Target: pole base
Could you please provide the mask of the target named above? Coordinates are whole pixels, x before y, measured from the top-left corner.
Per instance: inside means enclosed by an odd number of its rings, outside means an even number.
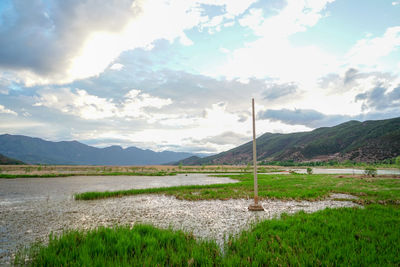
[[[264,208],[259,204],[251,204],[250,206],[249,204],[248,210],[251,211],[264,211]]]

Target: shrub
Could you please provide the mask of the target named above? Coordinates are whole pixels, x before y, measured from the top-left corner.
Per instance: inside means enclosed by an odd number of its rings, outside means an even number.
[[[307,174],[310,174],[308,175],[313,174],[313,169],[309,167],[307,169]]]

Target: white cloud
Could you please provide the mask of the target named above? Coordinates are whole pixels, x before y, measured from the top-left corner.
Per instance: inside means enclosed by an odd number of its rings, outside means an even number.
[[[115,104],[110,100],[96,96],[90,95],[84,90],[77,89],[76,93],[72,92],[69,88],[64,88],[57,91],[46,90],[39,92],[40,96],[39,101],[34,104],[36,106],[43,106],[61,111],[61,112],[78,116],[84,119],[99,119],[113,117],[117,111]]]
[[[39,92],[39,99],[33,106],[43,106],[58,110],[64,113],[74,115],[84,119],[92,120],[110,118],[124,118],[128,119],[135,118],[144,118],[149,119],[153,116],[145,111],[146,108],[154,108],[158,109],[173,102],[169,99],[164,99],[143,93],[139,90],[132,90],[125,95],[124,101],[120,103],[116,103],[111,99],[103,98],[89,94],[84,90],[77,89],[76,92],[72,92],[69,88],[64,88],[57,91],[46,90]]]
[[[392,4],[393,6],[400,5],[400,1],[393,1]]]
[[[146,118],[150,120],[152,119],[153,115],[148,113],[143,110],[146,108],[154,108],[159,109],[172,103],[171,99],[166,99],[153,96],[146,93],[143,93],[139,90],[130,90],[125,96],[125,100],[120,109],[117,116],[119,117],[142,118]]]
[[[186,46],[190,46],[194,44],[194,42],[190,39],[188,38],[186,34],[182,33],[179,40],[180,40],[181,44]]]
[[[286,6],[276,15],[263,19],[262,10],[252,9],[249,14],[244,17],[241,23],[248,26],[253,29],[254,33],[260,36],[268,36],[274,38],[280,37],[280,38],[289,36],[297,32],[305,31],[309,27],[314,26],[323,16],[322,12],[326,7],[327,3],[328,4],[336,0],[314,0],[310,1],[304,0],[288,0]]]
[[[292,44],[288,38],[292,34],[303,31],[310,27],[314,26],[323,16],[323,12],[327,4],[333,2],[333,0],[318,1],[305,1],[293,0],[288,2],[286,6],[275,15],[265,18],[262,9],[252,9],[239,21],[242,26],[246,26],[253,30],[260,38],[255,41],[248,43],[245,47],[237,49],[233,52],[227,63],[223,65],[207,71],[207,75],[222,75],[231,79],[237,77],[241,79],[247,79],[252,77],[261,78],[270,77],[279,79],[283,82],[291,82],[295,81],[306,87],[314,85],[317,78],[322,75],[337,69],[340,64],[335,57],[312,45],[308,46],[297,47]]]
[[[237,16],[238,16],[245,12],[253,3],[257,2],[257,0],[240,1],[224,0],[200,0],[198,1],[194,1],[198,4],[204,4],[211,5],[220,6],[224,7],[226,12],[226,16],[231,17],[231,18]]]
[[[193,41],[186,36],[185,31],[197,26],[201,27],[207,27],[212,31],[220,28],[227,23],[231,23],[234,18],[247,10],[256,0],[247,1],[213,0],[155,0],[137,1],[127,0],[114,2],[102,1],[81,1],[78,5],[68,4],[63,1],[54,1],[53,8],[50,12],[44,3],[16,7],[16,11],[21,18],[29,17],[29,19],[19,19],[12,31],[12,36],[16,36],[14,40],[7,38],[0,40],[6,43],[10,51],[3,49],[13,66],[16,81],[24,83],[29,86],[54,83],[63,84],[76,80],[99,75],[124,51],[140,48],[151,48],[154,41],[161,39],[165,39],[172,42],[177,39],[184,45],[193,45]],[[224,8],[225,14],[211,18],[205,14],[201,4],[215,5]],[[27,38],[31,44],[28,50],[26,46],[12,45]],[[36,38],[29,38],[32,33]]]
[[[237,77],[243,80],[253,77],[260,78],[270,77],[279,79],[282,82],[291,82],[295,81],[305,86],[310,86],[322,75],[337,69],[339,64],[334,56],[328,54],[315,46],[294,47],[285,39],[263,38],[249,44],[243,48],[237,49],[233,52],[231,57],[226,64],[220,66],[215,70],[209,70],[208,75],[224,75],[231,79]]]
[[[119,71],[123,69],[124,65],[119,63],[114,63],[110,68],[110,69]]]
[[[346,55],[349,61],[353,65],[368,65],[372,66],[377,65],[381,58],[389,55],[393,52],[400,47],[400,26],[388,28],[382,37],[378,37],[372,38],[372,37],[359,40]]]
[[[255,29],[259,27],[262,23],[264,20],[263,12],[262,9],[250,9],[248,14],[246,14],[243,18],[239,19],[239,23],[241,26],[248,27]]]
[[[0,113],[7,114],[9,114],[17,116],[18,114],[14,111],[6,108],[2,105],[0,105]]]
[[[237,15],[245,11],[254,0],[238,5],[232,3],[232,1],[217,2],[206,0],[193,1],[179,0],[150,0],[134,3],[132,8],[141,10],[140,14],[127,23],[122,31],[116,33],[102,32],[94,32],[85,43],[79,55],[72,59],[73,62],[68,71],[69,76],[73,79],[83,78],[99,74],[123,51],[139,48],[149,47],[156,40],[161,39],[165,39],[171,42],[177,38],[184,45],[193,45],[193,41],[188,38],[184,31],[199,25],[210,23],[208,16],[202,14],[202,9],[198,6],[203,3],[212,3],[219,6],[225,5],[227,14],[230,15]],[[222,21],[213,22],[210,26],[214,26],[218,27]]]

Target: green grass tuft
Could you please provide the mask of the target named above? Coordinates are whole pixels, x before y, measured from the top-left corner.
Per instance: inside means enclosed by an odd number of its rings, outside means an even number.
[[[16,256],[15,261],[15,265],[24,265],[26,258],[32,259],[26,265],[35,266],[158,266],[186,266],[190,264],[198,266],[205,266],[219,263],[220,259],[220,250],[215,242],[201,241],[196,241],[192,235],[181,232],[183,231],[162,230],[146,225],[137,225],[132,228],[126,227],[105,228],[101,227],[97,229],[86,232],[80,231],[69,231],[58,237],[51,235],[47,246],[37,244],[28,250],[21,250]]]

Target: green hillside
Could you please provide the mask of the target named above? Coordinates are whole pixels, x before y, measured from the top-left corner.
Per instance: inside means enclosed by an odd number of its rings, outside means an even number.
[[[266,133],[257,138],[257,161],[291,161],[300,162],[305,161],[350,160],[358,162],[373,162],[393,158],[400,155],[400,117],[391,119],[361,122],[357,121],[351,121],[332,127],[327,127],[319,128],[309,132],[303,132],[287,134],[282,134]],[[196,160],[190,160],[190,164],[245,164],[252,160],[252,141],[225,152],[212,156]],[[184,164],[189,161],[183,161]]]
[[[18,165],[25,164],[24,162],[10,158],[7,157],[1,154],[0,155],[0,165]]]

